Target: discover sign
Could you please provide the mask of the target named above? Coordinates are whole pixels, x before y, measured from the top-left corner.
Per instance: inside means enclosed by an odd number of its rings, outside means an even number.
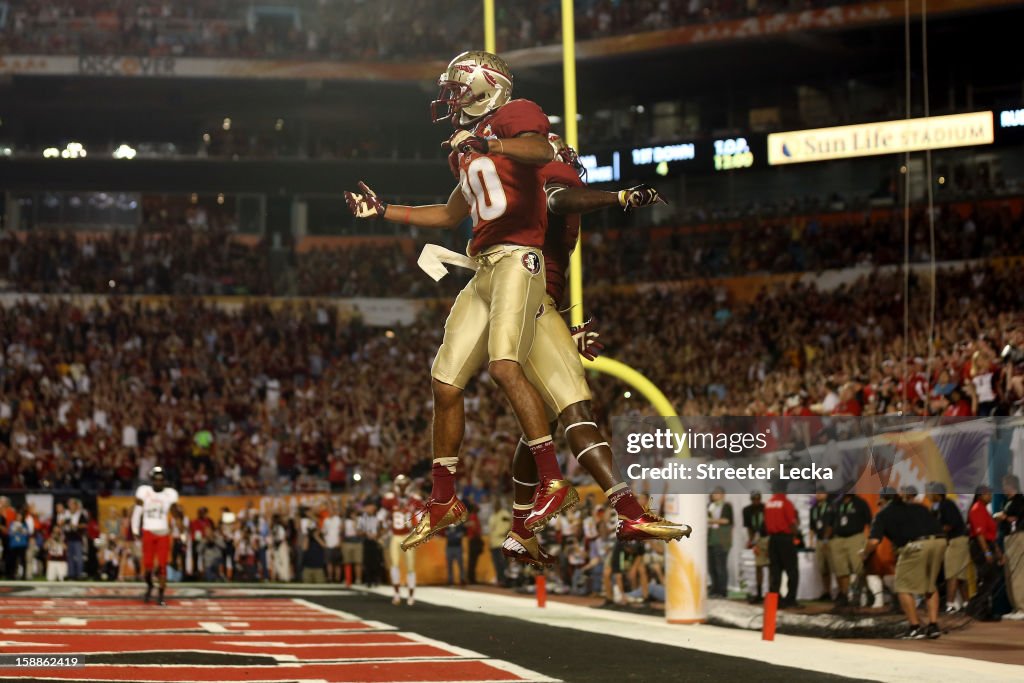
[[[768,138],[768,160],[770,165],[777,165],[947,148],[991,144],[994,140],[993,112],[986,111],[973,113],[891,121],[770,134]]]

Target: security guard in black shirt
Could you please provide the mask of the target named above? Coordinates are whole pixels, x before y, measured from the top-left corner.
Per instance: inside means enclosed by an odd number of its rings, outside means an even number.
[[[831,587],[832,565],[829,542],[833,533],[834,521],[834,514],[827,490],[822,485],[816,488],[816,500],[810,511],[810,527],[815,543],[815,565],[822,579],[823,593],[819,599],[824,601],[831,600]]]
[[[836,603],[837,608],[848,606],[848,594],[851,576],[860,574],[863,567],[861,552],[865,546],[865,528],[872,523],[872,512],[865,500],[851,491],[845,494],[835,503],[834,512],[835,523],[831,543],[831,557],[839,588]]]
[[[943,565],[943,572],[946,582],[946,613],[956,612],[955,599],[959,589],[964,606],[967,602],[967,570],[970,563],[970,555],[967,525],[961,512],[956,503],[946,497],[947,489],[942,482],[931,482],[925,487],[932,512],[940,524],[947,539],[947,543]]]
[[[938,522],[928,509],[914,502],[918,492],[912,487],[904,487],[902,497],[887,486],[881,493],[882,500],[888,503],[878,513],[873,522],[866,547],[862,552],[865,559],[871,555],[883,538],[889,538],[898,555],[894,587],[901,607],[909,622],[909,629],[903,637],[909,639],[938,638],[940,634],[937,623],[939,602],[935,583],[944,558],[946,539]],[[926,629],[921,629],[914,597],[915,593],[925,596],[929,622]]]

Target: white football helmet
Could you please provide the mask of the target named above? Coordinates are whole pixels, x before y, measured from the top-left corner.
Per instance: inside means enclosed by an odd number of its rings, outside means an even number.
[[[430,104],[433,123],[449,120],[456,126],[466,126],[504,105],[511,99],[513,77],[507,63],[495,54],[483,51],[467,51],[454,58],[438,79],[440,90],[437,99]]]

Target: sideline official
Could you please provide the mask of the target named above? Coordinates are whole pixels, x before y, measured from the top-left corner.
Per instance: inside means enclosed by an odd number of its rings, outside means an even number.
[[[955,600],[960,591],[963,607],[967,605],[967,580],[970,557],[967,525],[956,503],[946,497],[947,489],[941,482],[932,482],[927,485],[926,490],[933,512],[947,539],[947,546],[944,557],[943,572],[946,582],[946,613],[953,613],[957,611]]]
[[[901,607],[910,624],[903,638],[908,639],[937,638],[941,635],[937,623],[939,603],[936,581],[944,559],[946,541],[940,525],[927,508],[912,501],[918,492],[912,487],[904,487],[902,498],[889,486],[881,492],[881,499],[888,503],[875,517],[866,547],[862,552],[864,560],[871,555],[883,538],[888,538],[896,550],[898,558],[896,567],[894,588]],[[925,596],[928,621],[927,628],[921,628],[914,597],[916,593]]]
[[[819,599],[823,601],[831,600],[831,579],[833,572],[833,563],[831,556],[830,540],[833,536],[835,519],[832,505],[825,487],[819,486],[816,490],[816,497],[815,502],[810,511],[810,530],[814,540],[815,558],[815,565],[822,579],[823,592]]]
[[[861,574],[863,567],[862,553],[866,544],[865,529],[872,523],[872,514],[870,508],[864,499],[850,491],[836,502],[834,515],[835,523],[831,548],[831,558],[838,585],[838,593],[835,605],[842,608],[849,604],[850,576]]]

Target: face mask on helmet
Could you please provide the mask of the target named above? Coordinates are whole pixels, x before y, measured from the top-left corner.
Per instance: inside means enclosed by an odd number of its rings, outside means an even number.
[[[572,167],[577,173],[581,179],[585,180],[587,171],[580,160],[578,153],[574,148],[568,145],[558,135],[552,134],[548,134],[549,144],[555,147],[558,160]]]
[[[455,58],[438,80],[440,90],[437,99],[431,103],[432,122],[451,121],[454,126],[466,126],[508,102],[512,92],[512,77],[507,65],[500,57],[486,52],[474,51],[463,53]]]

